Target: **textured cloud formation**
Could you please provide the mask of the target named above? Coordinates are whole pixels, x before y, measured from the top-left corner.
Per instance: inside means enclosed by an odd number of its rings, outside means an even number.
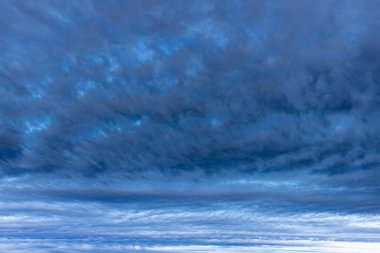
[[[279,252],[287,247],[290,252],[307,252],[292,246],[318,247],[317,252],[332,251],[331,241],[349,241],[354,244],[337,246],[347,249],[365,249],[364,242],[374,242],[379,230],[372,226],[367,229],[335,224],[344,217],[351,221],[360,213],[359,224],[378,224],[380,161],[380,7],[379,1],[308,1],[153,1],[33,1],[0,1],[0,175],[1,225],[0,250],[22,252],[28,248],[37,252],[99,252],[121,252],[137,250],[144,252],[178,252],[229,251],[215,247],[231,247],[230,252],[244,252],[243,245],[252,250],[257,239],[257,245],[274,245],[267,252]],[[117,234],[130,225],[139,232],[140,226],[149,226],[160,238],[146,234],[139,238]],[[103,237],[115,241],[88,242],[92,229],[89,224],[109,233]],[[282,224],[292,226],[294,215],[302,217],[295,221],[301,230],[273,231]],[[90,218],[81,224],[83,232],[66,225],[84,218],[88,209]],[[273,215],[266,212],[283,212],[283,217],[272,224],[263,224]],[[57,239],[65,239],[61,249],[52,250]],[[325,232],[316,231],[310,237],[303,234],[320,226]],[[162,239],[162,227],[167,227],[169,236]],[[190,234],[176,239],[184,227]],[[58,227],[63,228],[52,238],[49,233]],[[167,220],[170,225],[145,219]],[[297,234],[301,237],[283,238],[285,234]],[[123,220],[133,210],[132,220]],[[255,232],[268,237],[250,237]],[[251,221],[259,226],[243,227]],[[328,237],[341,232],[341,238]],[[255,210],[260,217],[253,222]],[[321,217],[321,225],[313,223]],[[112,224],[121,218],[124,222]],[[314,244],[315,240],[327,242]]]

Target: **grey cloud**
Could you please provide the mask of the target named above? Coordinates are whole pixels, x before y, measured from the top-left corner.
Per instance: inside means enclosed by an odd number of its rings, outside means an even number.
[[[378,117],[379,99],[378,50],[377,19],[380,15],[378,2],[366,1],[359,5],[353,1],[296,2],[298,7],[291,6],[285,1],[274,2],[254,1],[206,1],[201,4],[189,3],[146,1],[138,3],[116,1],[50,2],[38,1],[34,3],[3,1],[2,28],[5,32],[0,40],[2,49],[0,117],[4,128],[0,134],[0,147],[1,169],[4,176],[52,173],[58,177],[64,173],[67,180],[80,174],[98,181],[113,174],[126,178],[143,178],[147,175],[192,178],[192,174],[200,175],[201,179],[215,174],[233,171],[240,175],[262,172],[305,170],[312,173],[336,176],[354,171],[362,171],[369,174],[378,171],[379,157]]]
[[[9,252],[232,252],[376,252],[379,247],[379,229],[380,97],[380,37],[379,33],[380,5],[378,1],[331,0],[259,1],[155,1],[88,0],[76,1],[34,1],[0,0],[0,251]]]

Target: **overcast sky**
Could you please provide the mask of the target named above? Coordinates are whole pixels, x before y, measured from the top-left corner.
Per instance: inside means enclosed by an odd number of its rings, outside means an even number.
[[[369,0],[282,0],[258,1],[219,0],[211,1],[53,0],[0,0],[0,251],[10,253],[77,253],[153,252],[196,253],[204,252],[321,253],[380,253],[380,3]]]

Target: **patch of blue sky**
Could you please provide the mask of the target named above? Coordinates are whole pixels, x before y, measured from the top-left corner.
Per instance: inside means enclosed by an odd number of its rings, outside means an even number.
[[[27,88],[30,93],[32,98],[34,99],[38,99],[43,98],[43,97],[46,93],[45,88],[39,85],[26,84],[25,87],[27,87]]]
[[[79,97],[83,97],[89,92],[93,89],[96,88],[96,85],[94,81],[90,80],[86,80],[86,81],[79,82],[76,86],[76,90],[77,94]]]
[[[31,134],[42,131],[48,128],[49,126],[52,122],[51,118],[47,116],[44,117],[25,121],[25,130],[26,134]]]
[[[140,38],[138,39],[137,39],[135,44],[132,50],[133,54],[137,61],[137,62],[142,64],[145,63],[152,61],[156,53],[155,52],[153,48],[151,47],[150,43],[151,43],[149,38]]]

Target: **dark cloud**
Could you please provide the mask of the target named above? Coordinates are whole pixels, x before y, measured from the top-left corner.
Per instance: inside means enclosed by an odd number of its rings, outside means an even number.
[[[8,163],[12,160],[14,160],[22,156],[22,141],[18,133],[15,131],[4,129],[0,133],[0,140],[1,138],[0,147],[0,159],[2,163],[6,165]]]
[[[15,1],[3,3],[5,9],[14,14],[3,14],[13,22],[3,23],[10,31],[3,36],[2,92],[5,99],[2,103],[2,114],[7,128],[18,132],[24,149],[22,155],[17,147],[10,147],[7,153],[17,159],[13,163],[14,170],[45,168],[49,170],[81,170],[86,176],[95,176],[110,170],[121,170],[130,175],[148,169],[157,169],[171,173],[199,168],[212,172],[228,169],[248,171],[282,170],[308,168],[331,173],[377,166],[378,141],[376,123],[378,105],[376,21],[379,14],[376,2],[368,1],[359,6],[353,1],[314,3],[300,2],[297,8],[292,9],[285,2],[267,3],[257,1],[228,3],[205,2],[201,4],[146,1],[137,4],[116,2],[84,1],[82,6],[76,3],[66,4],[62,2],[30,4]],[[372,160],[365,161],[363,152],[371,154]],[[362,148],[361,153],[355,153],[358,146]]]
[[[319,215],[345,214],[353,221],[356,214],[376,221],[378,212],[380,148],[380,37],[379,33],[380,5],[378,1],[238,1],[204,1],[200,2],[164,1],[15,1],[0,2],[0,194],[2,201],[8,202],[0,211],[1,216],[15,211],[15,219],[25,227],[27,223],[22,217],[31,215],[34,225],[43,223],[37,216],[59,219],[52,227],[62,225],[62,216],[74,222],[85,215],[82,208],[88,208],[90,219],[84,229],[83,247],[76,248],[68,243],[62,243],[62,252],[95,252],[91,245],[88,224],[97,224],[105,231],[107,226],[95,217],[115,221],[100,211],[112,209],[118,219],[125,205],[140,212],[159,210],[163,212],[153,217],[169,217],[172,211],[187,221],[179,225],[193,229],[203,223],[205,228],[221,232],[221,217],[226,219],[233,233],[240,231],[233,220],[241,224],[249,222],[253,211],[283,213],[289,216],[310,214],[316,221]],[[187,238],[173,237],[174,245],[217,245],[257,245],[233,239],[225,244],[215,241],[226,235],[222,233],[208,237],[203,241],[192,234]],[[220,213],[200,219],[199,212],[217,210],[230,214],[229,206],[235,206],[242,218],[224,216]],[[155,238],[150,234],[129,240],[145,246],[148,237],[154,245],[162,245],[162,238]],[[23,235],[10,228],[5,232],[28,239],[37,231],[32,228]],[[142,214],[143,224],[150,224],[163,237],[160,225]],[[43,228],[34,248],[53,246],[39,242],[52,228]],[[103,253],[146,249],[104,247]],[[272,238],[280,237],[272,229],[282,222],[278,221],[269,229]],[[24,203],[36,205],[39,200],[43,207],[18,207]],[[63,238],[70,233],[64,228],[55,238]],[[0,249],[11,251],[0,236]],[[188,252],[192,249],[173,249],[167,251]],[[353,235],[358,236],[360,229],[352,227]],[[116,232],[125,227],[124,223],[111,231]],[[188,220],[183,213],[193,210]],[[329,220],[322,227],[333,226]],[[71,239],[82,233],[76,230]],[[344,235],[345,240],[352,239],[351,235]],[[107,233],[104,238],[115,238]],[[288,232],[280,230],[282,237]],[[148,247],[145,252],[156,250]]]
[[[298,7],[292,8],[285,2],[270,3],[253,1],[187,3],[144,1],[138,4],[133,3],[90,1],[81,3],[47,2],[27,3],[14,1],[2,3],[5,35],[1,38],[3,62],[1,66],[2,94],[1,111],[5,132],[2,136],[0,154],[4,162],[3,173],[18,174],[63,171],[69,175],[80,170],[85,177],[97,177],[105,173],[120,172],[127,177],[135,177],[147,170],[158,170],[171,176],[201,169],[207,174],[233,170],[239,172],[298,170],[305,169],[318,173],[339,174],[347,171],[378,168],[379,139],[377,133],[378,95],[377,18],[380,13],[376,2],[368,1],[359,5],[352,1],[314,3],[298,2]]]

